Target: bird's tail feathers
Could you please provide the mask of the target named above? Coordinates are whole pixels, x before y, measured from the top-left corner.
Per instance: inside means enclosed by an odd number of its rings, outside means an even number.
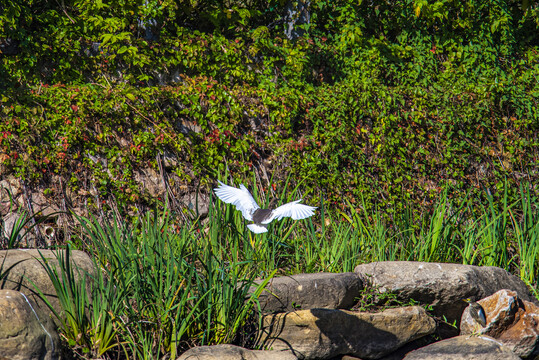
[[[248,224],[247,226],[252,232],[257,234],[262,233],[264,233],[268,231],[267,227],[262,225],[254,224],[254,223],[252,224]]]

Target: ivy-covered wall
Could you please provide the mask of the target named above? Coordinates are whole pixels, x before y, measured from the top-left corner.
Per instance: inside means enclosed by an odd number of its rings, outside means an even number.
[[[296,2],[272,1],[162,1],[114,2],[82,0],[60,2],[8,0],[0,6],[0,177],[12,174],[46,188],[54,174],[62,174],[71,190],[78,191],[94,184],[104,199],[113,198],[127,204],[152,202],[132,176],[139,168],[158,168],[159,157],[175,159],[168,170],[187,186],[213,184],[213,179],[229,170],[236,179],[250,180],[252,172],[271,174],[278,185],[288,179],[312,190],[313,202],[321,195],[337,206],[363,197],[367,204],[393,211],[410,205],[430,206],[443,187],[450,186],[452,198],[486,190],[494,194],[507,183],[512,197],[522,183],[538,184],[539,5],[526,1],[461,1],[445,0],[359,1],[355,0]],[[290,40],[283,31],[296,21],[286,9],[295,8],[308,12],[309,23],[295,25],[304,35]]]

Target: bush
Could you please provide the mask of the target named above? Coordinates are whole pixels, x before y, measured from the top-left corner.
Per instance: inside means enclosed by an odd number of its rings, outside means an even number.
[[[193,5],[187,2],[106,5],[89,1],[58,3],[10,1],[2,9],[0,37],[17,43],[15,54],[1,56],[0,72],[6,74],[0,86],[7,90],[2,96],[0,160],[6,171],[34,181],[50,181],[52,174],[61,174],[75,190],[88,187],[88,179],[97,186],[103,199],[114,198],[126,205],[153,201],[141,191],[133,176],[136,169],[151,167],[158,171],[159,156],[172,153],[177,159],[176,174],[186,185],[197,179],[203,184],[227,169],[237,178],[249,178],[253,172],[273,173],[275,182],[283,184],[286,178],[314,189],[314,193],[343,208],[345,197],[355,201],[361,194],[369,205],[393,211],[407,207],[410,202],[430,208],[443,187],[452,187],[451,198],[484,187],[495,196],[506,178],[510,184],[509,197],[515,200],[520,182],[537,183],[537,79],[538,7],[525,2],[509,1],[468,2],[408,0],[379,3],[350,1],[315,1],[309,5],[310,23],[301,25],[306,35],[292,41],[281,33],[292,21],[279,1],[227,4],[211,1]]]

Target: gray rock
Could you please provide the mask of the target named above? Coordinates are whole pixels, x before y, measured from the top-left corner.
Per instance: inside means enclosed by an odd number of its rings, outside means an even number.
[[[409,353],[413,351],[421,348],[433,343],[438,335],[437,333],[418,339],[408,343],[387,355],[384,356],[377,360],[401,360]],[[355,360],[353,359],[347,359],[350,360]],[[340,360],[345,360],[344,358]]]
[[[18,197],[22,194],[22,186],[20,180],[13,175],[9,175],[0,181],[0,200],[8,202]]]
[[[11,290],[0,290],[0,359],[35,360],[50,360],[57,359],[59,351],[59,338],[53,323],[48,315],[38,308],[33,301],[20,292]]]
[[[18,209],[18,204],[17,202],[12,200],[9,195],[7,189],[2,186],[1,181],[0,184],[0,218],[4,217],[11,213],[16,212]]]
[[[393,309],[389,309],[379,313],[356,312],[343,310],[315,309],[269,315],[263,317],[263,328],[260,334],[260,340],[266,350],[289,350],[300,359],[327,359],[346,354],[362,358],[377,359],[392,352],[403,345],[409,342],[434,332],[436,328],[435,322],[422,307],[415,306]]]
[[[301,274],[290,276],[273,278],[268,284],[265,291],[260,295],[259,299],[262,311],[267,313],[276,312],[280,312],[318,308],[343,309],[350,309],[354,305],[359,294],[363,287],[361,279],[354,273],[342,273],[338,274],[328,273],[315,273],[313,274]]]
[[[468,360],[517,360],[521,359],[509,349],[496,340],[486,336],[460,336],[437,342],[409,353],[404,359],[407,360]]]
[[[17,243],[23,241],[23,237],[26,233],[26,229],[20,227],[22,225],[26,222],[25,213],[18,213],[12,212],[14,213],[10,213],[3,217],[2,222],[3,233],[0,235],[0,239],[2,236],[6,239],[10,238],[15,229],[15,233],[19,227],[20,229],[20,230],[16,238]]]
[[[46,258],[50,266],[57,267],[58,263],[56,256],[56,251],[48,250],[26,249],[15,249],[11,250],[0,250],[0,274],[10,270],[2,281],[2,287],[23,292],[27,297],[36,303],[39,308],[43,309],[45,313],[50,313],[48,306],[41,300],[32,283],[38,287],[48,299],[56,311],[60,314],[61,310],[59,302],[55,290],[49,277],[42,266],[40,252]],[[87,273],[95,275],[95,269],[94,264],[88,255],[81,251],[71,251],[70,263],[75,267],[75,274],[83,275]]]
[[[166,169],[173,169],[177,167],[180,161],[178,155],[169,151],[165,151],[163,155],[163,162]]]
[[[487,325],[483,328],[474,321],[470,315],[469,308],[466,308],[462,316],[460,328],[462,335],[471,334],[484,334],[494,338],[511,350],[517,355],[523,358],[535,358],[539,353],[539,307],[531,302],[519,299],[515,291],[501,290],[494,294],[477,302],[484,308],[487,319]]]
[[[516,291],[522,299],[537,303],[537,299],[533,298],[525,284],[517,277],[500,268],[494,267],[481,267],[468,265],[401,261],[390,261],[365,264],[357,266],[355,272],[361,276],[366,286],[370,286],[382,292],[391,292],[396,294],[399,300],[406,301],[413,299],[422,303],[432,305],[434,314],[445,317],[450,322],[460,320],[463,311],[467,304],[461,299],[468,298],[480,299],[492,294],[501,289],[510,289]]]
[[[198,192],[192,192],[184,195],[180,198],[180,202],[188,208],[193,214],[199,216],[204,217],[208,216],[210,199],[208,195]]]
[[[179,118],[174,124],[174,126],[175,130],[185,135],[188,135],[192,133],[197,134],[198,134],[202,132],[202,127],[196,123],[196,122],[189,119],[181,118]],[[183,109],[185,107],[182,103],[176,102],[175,104],[177,108]]]
[[[7,215],[13,211],[16,211],[17,209],[17,205],[14,204],[16,203],[11,203],[8,201],[2,201],[0,198],[0,217],[6,216]],[[0,190],[1,192],[1,187]],[[1,229],[1,225],[0,227]]]
[[[187,351],[176,360],[298,360],[295,356],[289,352],[285,351],[272,351],[250,350],[238,346],[230,345],[216,345],[212,346],[202,346],[193,348]]]
[[[34,218],[25,211],[12,212],[1,218],[0,216],[0,229],[3,229],[0,233],[0,239],[6,242],[16,233],[15,242],[11,247],[35,247],[37,234],[39,234],[47,240],[53,240],[50,236],[47,235],[46,230],[55,229],[48,225],[36,224],[35,219],[47,217],[57,222],[58,213],[59,209],[51,206],[41,208]]]
[[[38,233],[42,238],[42,230],[38,232],[38,229],[43,229],[45,226],[35,225],[35,219],[25,211],[19,211],[17,212],[7,214],[2,220],[3,233],[0,233],[0,239],[7,245],[11,238],[13,242],[9,246],[5,246],[5,248],[12,247],[12,248],[23,247],[35,247],[42,243],[37,241],[36,241]]]
[[[29,196],[29,201],[31,202],[33,209],[36,213],[41,212],[45,216],[56,212],[60,209],[51,205],[45,196],[42,191],[37,191],[31,190]]]
[[[294,40],[304,35],[306,31],[299,25],[310,24],[310,1],[287,1],[285,8],[285,28],[284,33],[286,37],[290,40]]]
[[[141,188],[148,192],[148,194],[155,198],[159,197],[163,197],[166,191],[165,185],[163,181],[162,177],[157,171],[150,167],[149,167],[136,171],[134,174],[134,178],[135,180]]]

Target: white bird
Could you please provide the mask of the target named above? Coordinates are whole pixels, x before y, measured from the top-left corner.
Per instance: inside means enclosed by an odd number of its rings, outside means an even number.
[[[233,204],[242,214],[245,219],[254,223],[246,225],[253,233],[264,233],[268,231],[267,226],[273,219],[280,220],[284,217],[290,217],[295,220],[304,219],[314,215],[314,211],[317,207],[300,204],[301,199],[285,204],[274,209],[261,209],[253,197],[244,185],[240,183],[240,188],[235,188],[218,181],[220,186],[214,189],[216,195],[225,203]]]

